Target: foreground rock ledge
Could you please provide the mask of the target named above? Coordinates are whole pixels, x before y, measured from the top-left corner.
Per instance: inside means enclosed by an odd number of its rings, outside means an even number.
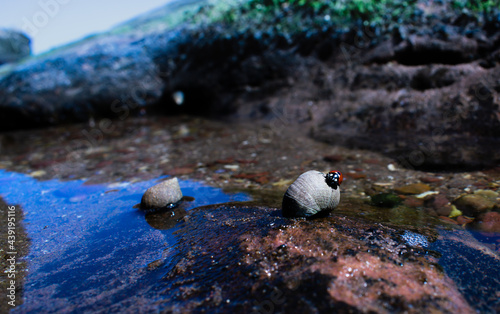
[[[248,207],[220,206],[195,209],[185,219],[178,234],[178,252],[174,263],[169,257],[163,266],[167,271],[160,289],[163,301],[157,306],[169,310],[206,310],[258,312],[309,312],[324,311],[385,313],[406,311],[410,313],[434,312],[473,313],[472,306],[478,306],[494,294],[499,282],[487,289],[491,295],[463,294],[456,285],[437,265],[440,252],[429,253],[427,245],[437,248],[442,241],[432,231],[414,230],[425,234],[402,230],[342,216],[334,216],[316,220],[286,219],[281,217],[279,209]],[[480,254],[486,262],[476,267],[487,273],[500,265],[498,258],[476,249],[474,254]],[[455,238],[451,243],[460,247],[465,245]],[[464,256],[464,261],[472,257]],[[471,303],[473,297],[477,303]]]

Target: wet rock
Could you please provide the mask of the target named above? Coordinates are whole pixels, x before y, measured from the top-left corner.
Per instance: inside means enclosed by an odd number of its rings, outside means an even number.
[[[447,197],[441,194],[439,194],[434,197],[430,198],[430,199],[425,201],[426,206],[428,206],[432,207],[439,216],[445,216],[447,217],[451,212],[452,211],[451,204]]]
[[[493,202],[496,202],[497,199],[500,195],[498,192],[490,190],[485,190],[479,189],[481,190],[477,190],[473,193],[476,195],[478,195],[489,200]]]
[[[412,194],[410,195],[420,194],[429,191],[431,189],[429,185],[420,183],[414,183],[416,184],[412,184],[401,187],[395,188],[395,192],[402,194]]]
[[[404,201],[404,205],[409,206],[407,207],[412,207],[414,208],[423,206],[425,200],[413,197],[407,197]]]
[[[15,62],[21,59],[30,55],[31,51],[30,45],[30,41],[29,37],[22,33],[14,30],[4,29],[0,29],[0,64]]]
[[[461,215],[463,216],[458,216],[456,219],[457,223],[461,225],[465,225],[473,222],[474,220],[474,219]]]
[[[444,180],[443,179],[443,178],[431,176],[424,176],[426,177],[421,177],[420,180],[424,183],[438,183]]]
[[[337,90],[338,105],[331,109],[326,113],[322,112],[312,131],[312,137],[333,144],[381,151],[397,160],[399,164],[405,168],[426,170],[441,170],[457,168],[477,168],[481,166],[493,166],[500,158],[500,151],[494,149],[500,145],[500,116],[490,114],[498,108],[494,100],[499,94],[493,87],[500,77],[494,70],[485,71],[477,65],[457,66],[461,69],[447,70],[443,66],[429,69],[432,75],[442,74],[432,85],[426,86],[420,84],[418,78],[412,79],[409,84],[405,83],[406,77],[417,75],[411,72],[416,70],[400,67],[395,69],[393,65],[373,65],[368,68],[359,66],[354,71],[358,76],[361,72],[366,77],[375,76],[384,77],[368,80],[369,84],[358,90],[351,88]],[[437,87],[451,83],[447,80],[449,72],[453,72],[455,82],[447,86]],[[467,117],[463,119],[460,115],[466,113]],[[337,125],[343,125],[340,130]]]
[[[309,133],[316,139],[338,145],[379,151],[395,158],[403,167],[433,170],[475,168],[494,165],[500,160],[500,117],[497,113],[499,71],[494,67],[485,69],[477,64],[476,59],[491,57],[498,49],[498,29],[487,31],[479,21],[464,27],[450,25],[454,19],[440,14],[417,23],[397,26],[393,35],[378,29],[361,41],[370,45],[360,50],[357,26],[347,30],[326,27],[323,31],[298,28],[294,34],[285,35],[281,32],[250,27],[235,30],[218,23],[153,33],[102,37],[14,69],[10,75],[0,80],[0,128],[6,129],[41,126],[106,117],[122,119],[138,109],[152,108],[168,114],[183,113],[215,117],[226,116],[240,119],[284,121],[288,124],[300,123],[304,134]],[[364,55],[370,50],[367,65]],[[179,96],[181,92],[183,97],[181,106]]]
[[[473,217],[477,217],[480,214],[492,209],[496,204],[490,200],[479,195],[471,194],[469,195],[465,195],[460,197],[454,201],[454,205],[465,215]]]
[[[165,265],[167,273],[157,290],[164,296],[157,305],[167,311],[175,309],[185,311],[214,310],[251,312],[264,312],[271,308],[276,312],[390,312],[396,309],[420,312],[435,311],[464,312],[469,313],[473,311],[470,306],[449,277],[435,266],[436,259],[425,254],[426,249],[434,245],[436,235],[414,230],[399,230],[343,216],[335,216],[314,220],[289,220],[281,217],[279,209],[231,206],[211,206],[192,210],[176,235],[178,240],[176,256],[182,257],[173,265]],[[479,298],[492,296],[489,290],[487,295]]]
[[[371,201],[373,205],[380,207],[384,207],[391,208],[396,206],[400,204],[402,200],[401,199],[400,197],[394,194],[390,193],[382,193],[371,196]]]
[[[499,233],[500,235],[500,213],[492,211],[481,215],[480,216],[477,220],[477,222],[475,225],[476,229],[477,228],[481,231],[489,233]]]
[[[133,43],[133,38],[109,37],[74,48],[67,51],[29,62],[14,69],[12,73],[0,79],[0,129],[27,128],[72,122],[88,121],[92,117],[107,117],[125,119],[145,106],[155,103],[160,99],[164,84],[157,66],[139,43]],[[96,130],[103,134],[110,133],[110,126],[97,123]]]
[[[394,48],[395,59],[402,64],[413,65],[434,63],[449,64],[456,64],[470,61],[475,54],[477,49],[477,42],[464,36],[450,36],[449,40],[446,41],[429,36],[411,36]]]
[[[154,209],[163,208],[176,203],[182,199],[182,193],[177,178],[171,178],[160,183],[146,190],[141,200],[141,209]]]

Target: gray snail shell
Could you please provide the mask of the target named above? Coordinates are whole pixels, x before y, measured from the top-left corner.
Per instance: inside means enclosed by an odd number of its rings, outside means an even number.
[[[340,199],[340,188],[339,186],[342,181],[342,174],[337,171],[333,171],[326,175],[318,171],[311,170],[301,174],[290,186],[287,190],[283,198],[282,209],[283,216],[288,217],[309,217],[321,213],[327,213],[338,206]],[[327,180],[332,174],[336,175],[335,185]]]

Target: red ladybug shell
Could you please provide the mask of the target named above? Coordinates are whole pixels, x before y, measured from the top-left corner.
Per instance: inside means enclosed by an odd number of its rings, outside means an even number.
[[[341,172],[336,170],[333,170],[328,173],[332,175],[333,175],[337,174],[338,176],[338,185],[340,185],[343,181],[343,176]]]

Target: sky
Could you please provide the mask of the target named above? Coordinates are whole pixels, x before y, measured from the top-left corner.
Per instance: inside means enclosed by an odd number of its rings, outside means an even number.
[[[172,0],[42,0],[0,0],[0,28],[7,28],[20,30],[27,34],[32,40],[31,47],[34,55],[44,52],[58,46],[69,43],[95,33],[99,33],[136,16],[162,6]]]

